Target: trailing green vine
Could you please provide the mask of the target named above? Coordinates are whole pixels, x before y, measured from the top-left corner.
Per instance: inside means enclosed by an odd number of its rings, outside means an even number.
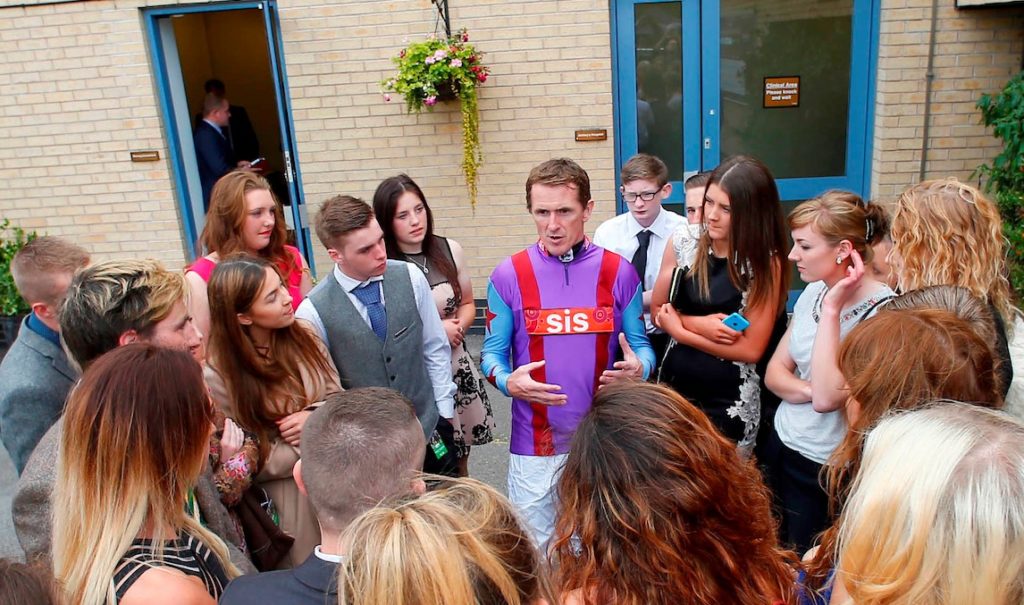
[[[425,109],[431,111],[439,101],[459,98],[462,116],[463,146],[462,172],[465,177],[471,205],[475,207],[477,198],[478,170],[483,160],[479,140],[479,114],[477,86],[486,82],[489,76],[489,69],[481,63],[482,54],[469,43],[468,33],[464,29],[449,38],[430,37],[423,41],[414,42],[391,59],[398,69],[396,76],[381,81],[384,101],[391,102],[391,92],[403,95],[408,112],[418,113]]]
[[[475,208],[478,189],[478,170],[482,160],[479,139],[479,111],[477,97],[475,93],[471,95],[463,95],[460,100],[462,119],[463,151],[462,171],[465,178],[471,204]]]

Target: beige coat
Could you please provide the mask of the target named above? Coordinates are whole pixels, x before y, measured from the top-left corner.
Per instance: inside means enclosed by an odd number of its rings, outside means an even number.
[[[296,539],[288,555],[278,567],[282,569],[292,568],[301,564],[321,541],[319,526],[314,512],[305,495],[300,493],[293,478],[292,470],[300,455],[299,450],[277,437],[271,444],[270,453],[266,462],[255,480],[255,484],[263,488],[273,501],[279,514],[281,528]],[[325,386],[317,389],[316,383],[307,369],[303,368],[301,374],[307,405],[323,401],[328,395],[341,391],[340,380],[328,354],[324,351],[333,372],[324,378]],[[214,400],[229,418],[237,418],[233,403],[228,396],[224,379],[208,364],[204,371],[206,381]],[[303,407],[292,410],[280,410],[286,413],[300,411]]]

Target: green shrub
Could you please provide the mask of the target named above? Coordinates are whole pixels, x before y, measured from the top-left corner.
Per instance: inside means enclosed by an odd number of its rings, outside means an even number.
[[[985,177],[985,191],[993,193],[1003,219],[1004,234],[1008,242],[1008,265],[1011,283],[1018,301],[1024,300],[1024,70],[1012,78],[999,94],[982,96],[976,106],[981,110],[983,123],[993,129],[993,134],[1003,142],[1003,149],[990,163],[979,166],[975,173]]]
[[[12,227],[9,220],[5,219],[0,223],[0,316],[14,316],[28,313],[30,309],[18,292],[10,271],[10,264],[15,254],[27,243],[38,236],[35,232],[25,232],[21,227]]]

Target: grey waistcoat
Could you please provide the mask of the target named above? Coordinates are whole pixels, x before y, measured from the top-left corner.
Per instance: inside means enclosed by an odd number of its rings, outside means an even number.
[[[383,279],[383,296],[387,317],[387,337],[383,343],[361,316],[343,289],[333,275],[329,275],[310,292],[308,297],[316,310],[327,332],[330,353],[339,373],[342,386],[347,389],[374,386],[391,388],[401,393],[412,401],[418,418],[428,440],[437,423],[439,416],[431,381],[424,362],[423,329],[406,263],[389,260]]]

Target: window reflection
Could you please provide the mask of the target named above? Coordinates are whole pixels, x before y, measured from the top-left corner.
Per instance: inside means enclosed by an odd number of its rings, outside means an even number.
[[[683,172],[682,142],[683,124],[682,58],[682,2],[635,4],[636,75],[637,79],[636,94],[638,151],[659,156],[669,167],[669,181],[681,181]]]
[[[739,154],[755,155],[765,161],[778,179],[845,175],[851,51],[853,0],[831,0],[809,3],[804,0],[721,0],[720,78],[721,94],[721,157]],[[764,77],[800,76],[799,107],[764,108]]]

